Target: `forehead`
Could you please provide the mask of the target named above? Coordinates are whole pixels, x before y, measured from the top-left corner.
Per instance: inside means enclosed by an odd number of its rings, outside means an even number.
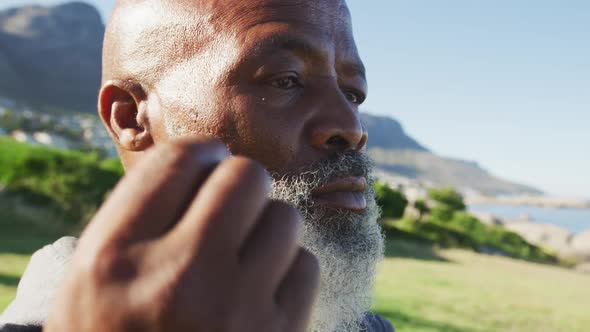
[[[292,31],[320,33],[322,38],[352,44],[352,28],[349,10],[344,0],[200,0],[177,0],[176,4],[180,4],[186,10],[197,14],[199,22],[205,21],[209,27],[217,33],[231,33],[243,36],[253,31],[269,29],[263,26],[268,23],[280,23],[284,26],[288,26]]]
[[[169,63],[167,73],[176,72],[177,63],[184,69],[180,71],[186,73],[186,69],[197,70],[204,70],[219,77],[233,74],[241,64],[250,62],[263,53],[266,57],[273,53],[273,49],[281,49],[296,50],[310,59],[321,59],[317,62],[336,65],[345,73],[352,75],[360,74],[364,79],[364,69],[353,39],[350,13],[344,0],[178,0],[166,3],[174,8],[176,24],[195,26],[181,37],[186,46],[182,48],[184,52],[174,51],[175,56],[181,56],[182,60]],[[203,35],[211,36],[208,40],[198,37],[189,31],[207,31]]]
[[[252,0],[242,2],[238,5],[222,11],[217,21],[233,30],[237,35],[240,46],[252,57],[264,53],[264,49],[281,48],[285,49],[298,50],[307,55],[314,55],[318,58],[334,59],[340,61],[362,65],[357,52],[352,33],[351,16],[344,0]]]
[[[244,1],[222,1],[223,4],[212,10],[215,14],[214,18],[226,24],[230,24],[239,29],[246,29],[258,24],[271,21],[278,21],[306,25],[330,30],[337,29],[346,29],[350,27],[350,14],[345,2],[340,0],[246,0]]]

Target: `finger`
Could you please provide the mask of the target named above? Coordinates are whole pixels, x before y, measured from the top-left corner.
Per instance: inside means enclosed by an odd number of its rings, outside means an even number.
[[[176,227],[169,235],[170,240],[182,246],[182,250],[203,253],[203,249],[214,256],[220,253],[230,253],[236,255],[236,260],[243,242],[262,214],[268,202],[268,195],[270,191],[270,180],[266,172],[258,163],[243,157],[236,157],[222,162],[212,173],[202,186],[186,213]]]
[[[129,243],[159,236],[168,229],[182,214],[183,210],[187,207],[196,191],[215,165],[228,156],[227,148],[218,141],[206,138],[202,138],[194,140],[163,144],[148,151],[143,160],[133,167],[119,183],[101,208],[84,234],[83,239],[90,238],[99,241],[111,241]]]
[[[288,274],[277,291],[276,298],[277,303],[286,318],[289,331],[306,331],[317,294],[319,285],[319,276],[320,272],[318,262],[314,255],[301,248]]]
[[[253,279],[255,284],[260,284],[273,294],[289,269],[293,262],[297,254],[299,247],[297,244],[298,233],[301,220],[301,216],[297,209],[283,202],[271,202],[261,218],[261,220],[247,239],[241,251],[241,263],[249,277]]]

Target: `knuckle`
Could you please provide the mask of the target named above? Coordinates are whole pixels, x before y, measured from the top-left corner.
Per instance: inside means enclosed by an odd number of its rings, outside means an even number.
[[[268,332],[283,331],[283,329],[280,329],[276,317],[269,317],[269,315],[259,314],[254,318],[251,317],[244,320],[247,322],[247,331],[264,331]],[[231,331],[244,331],[239,327],[242,327],[246,324],[242,323],[237,328]]]
[[[254,184],[258,184],[268,192],[270,191],[271,181],[267,171],[261,164],[249,158],[243,157],[238,156],[228,161],[236,174],[236,177],[247,181],[251,181],[253,185]]]
[[[273,330],[271,331],[290,331],[293,329],[292,324],[287,316],[284,312],[280,312],[275,314],[275,325]]]
[[[234,309],[228,304],[222,304],[218,303],[217,305],[213,304],[206,309],[206,313],[203,317],[204,326],[215,327],[215,331],[228,331],[226,332],[234,331],[238,331],[241,323],[236,314]]]
[[[269,205],[267,213],[267,217],[271,220],[280,220],[280,223],[272,222],[271,225],[283,235],[282,237],[287,237],[296,242],[302,222],[302,216],[298,209],[288,203],[277,201],[272,201]]]
[[[157,159],[163,159],[172,168],[178,169],[179,168],[199,166],[213,162],[217,162],[226,158],[229,154],[226,147],[219,140],[206,137],[200,137],[196,139],[173,141],[164,143],[158,146],[155,154]]]
[[[270,203],[269,207],[272,211],[272,213],[284,220],[285,220],[295,225],[299,225],[302,220],[302,216],[299,210],[294,206],[288,203],[281,201],[277,201],[275,200]]]
[[[209,146],[220,149],[226,151],[227,149],[221,140],[210,136],[200,135],[196,135],[189,138],[184,138],[176,139],[166,142],[161,145],[166,146],[175,146],[180,149],[190,150],[204,146]]]
[[[132,279],[136,273],[135,264],[127,257],[114,247],[106,247],[98,251],[83,263],[83,270],[94,280],[100,283]]]
[[[163,163],[167,170],[178,170],[189,165],[186,163],[191,161],[190,154],[191,156],[190,150],[187,145],[183,144],[179,144],[171,142],[168,142],[156,147],[158,148],[155,151],[152,156],[152,158]]]
[[[184,142],[169,141],[171,142],[165,142],[161,144],[156,146],[154,150],[160,153],[168,155],[172,159],[180,159],[184,157],[188,153],[190,149],[190,145]]]
[[[316,284],[319,282],[320,270],[320,266],[319,261],[315,255],[304,249],[300,249],[300,263],[299,265],[300,273],[308,282],[318,285]]]

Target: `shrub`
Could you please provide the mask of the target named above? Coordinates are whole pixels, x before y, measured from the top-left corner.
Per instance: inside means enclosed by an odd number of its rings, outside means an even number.
[[[378,203],[381,208],[383,218],[387,218],[398,219],[402,217],[406,208],[408,201],[404,195],[404,194],[399,191],[391,189],[388,185],[382,182],[376,181],[374,185],[376,197]]]
[[[430,213],[430,217],[438,221],[450,221],[453,217],[454,212],[452,209],[445,205],[439,205],[431,209]]]
[[[446,220],[439,220],[433,215],[430,216],[430,222],[462,233],[472,241],[476,250],[487,250],[492,249],[492,251],[502,253],[510,257],[539,262],[552,263],[557,262],[557,258],[553,255],[549,254],[539,247],[529,243],[517,234],[497,226],[491,226],[484,224],[475,217],[463,211],[454,211],[450,219]]]
[[[399,229],[408,233],[413,234],[418,238],[428,241],[443,247],[455,247],[466,248],[475,250],[477,247],[477,243],[466,233],[458,229],[451,228],[444,224],[430,220],[421,223],[417,223],[410,219],[406,218],[395,224]]]
[[[89,215],[94,212],[111,189],[116,184],[123,173],[122,165],[116,160],[103,160],[95,153],[86,153],[35,146],[19,143],[3,137],[0,141],[0,185],[4,186],[6,191],[24,198],[31,203],[48,207],[58,212],[69,222],[73,224],[84,223]]]
[[[433,244],[445,247],[457,247],[490,253],[501,254],[515,258],[544,263],[558,263],[557,257],[542,248],[529,243],[517,234],[498,226],[491,226],[484,224],[475,217],[464,211],[454,211],[447,205],[441,204],[431,209],[431,214],[426,216],[422,222],[417,223],[410,216],[395,222],[384,223],[385,232],[389,238],[402,237],[408,239],[417,239],[429,242]]]
[[[413,205],[416,210],[418,211],[419,215],[419,220],[422,220],[423,217],[430,212],[430,209],[424,199],[417,199],[414,203]]]
[[[443,205],[454,211],[464,211],[466,208],[462,195],[452,188],[450,187],[444,187],[446,188],[434,189],[430,189],[428,192],[428,196],[434,201],[440,205]]]

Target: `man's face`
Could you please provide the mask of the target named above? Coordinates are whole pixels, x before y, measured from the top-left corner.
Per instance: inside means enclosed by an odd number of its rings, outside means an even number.
[[[360,151],[365,145],[367,136],[359,120],[358,108],[367,95],[367,86],[362,65],[353,38],[348,10],[343,2],[338,0],[307,1],[252,0],[248,1],[217,1],[209,19],[213,25],[215,38],[204,47],[197,45],[188,45],[199,50],[194,57],[172,66],[155,88],[166,123],[165,134],[160,133],[161,138],[194,133],[207,134],[223,139],[233,154],[246,155],[261,162],[271,171],[283,174],[294,172],[344,151]]]
[[[360,317],[368,308],[375,266],[382,253],[382,237],[376,221],[377,211],[370,183],[369,163],[362,153],[368,137],[360,122],[358,110],[368,91],[363,68],[353,39],[349,14],[344,2],[337,0],[307,1],[285,0],[250,0],[246,1],[211,1],[211,14],[205,17],[214,37],[205,46],[188,44],[183,47],[196,50],[194,55],[171,66],[149,94],[150,113],[161,109],[163,122],[154,126],[153,138],[156,143],[181,136],[204,134],[222,139],[233,153],[251,157],[266,166],[273,176],[273,198],[290,202],[299,208],[305,219],[301,242],[319,258],[322,274],[319,299],[314,312],[312,331],[354,330]]]

